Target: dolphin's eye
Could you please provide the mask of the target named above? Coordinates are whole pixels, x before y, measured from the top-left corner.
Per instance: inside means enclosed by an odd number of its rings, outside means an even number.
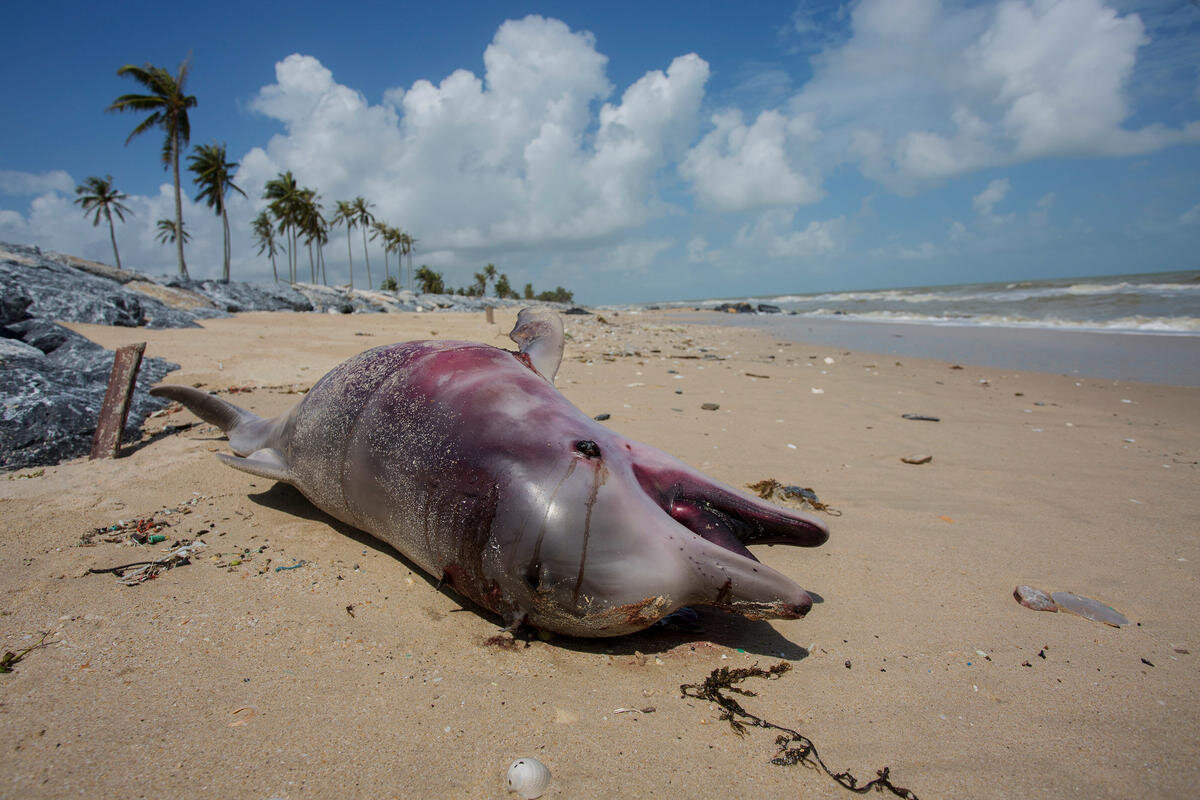
[[[575,443],[575,447],[576,451],[588,458],[599,458],[601,454],[599,446],[594,441],[588,440],[581,440]]]

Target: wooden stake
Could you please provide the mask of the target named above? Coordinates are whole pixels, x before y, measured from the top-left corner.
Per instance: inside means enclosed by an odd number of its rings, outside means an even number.
[[[494,308],[490,305],[485,307],[486,320],[488,324],[494,324]]]
[[[105,397],[101,408],[89,459],[118,457],[121,437],[128,414],[133,391],[146,343],[141,342],[119,348],[116,352]]]

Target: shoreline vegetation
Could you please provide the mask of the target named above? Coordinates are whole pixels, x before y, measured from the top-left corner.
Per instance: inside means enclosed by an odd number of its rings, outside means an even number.
[[[418,239],[412,234],[375,216],[376,204],[361,195],[335,202],[332,217],[326,216],[321,194],[314,188],[300,185],[290,169],[266,181],[259,198],[267,203],[250,224],[258,254],[269,257],[275,282],[280,283],[277,256],[286,257],[287,284],[299,284],[300,251],[307,251],[310,283],[329,286],[325,249],[334,228],[346,226],[349,288],[355,290],[353,232],[357,228],[361,235],[361,252],[368,292],[376,287],[372,276],[368,241],[378,241],[383,254],[384,276],[378,288],[386,292],[405,289],[422,293],[483,297],[490,282],[497,298],[573,303],[573,293],[563,287],[538,292],[527,282],[521,296],[514,291],[507,276],[490,263],[473,276],[473,282],[457,289],[446,286],[443,275],[422,264],[414,273],[412,257]],[[118,76],[131,78],[144,91],[120,95],[105,110],[145,114],[124,144],[155,128],[165,134],[160,156],[164,169],[172,169],[175,216],[158,220],[156,240],[175,249],[180,281],[191,281],[184,254],[190,238],[183,218],[180,158],[191,141],[189,110],[200,104],[196,96],[185,94],[190,68],[190,53],[174,73],[149,63],[139,66],[128,63],[117,70]],[[231,282],[230,226],[225,201],[230,190],[247,197],[246,192],[232,181],[240,164],[227,160],[226,145],[217,141],[193,147],[187,168],[198,191],[194,199],[205,203],[223,222],[222,283]],[[76,187],[76,201],[97,227],[102,217],[108,223],[115,265],[121,268],[114,217],[123,222],[131,210],[122,203],[128,196],[116,189],[112,176],[90,176]],[[396,254],[396,277],[391,277],[389,255]],[[407,258],[407,280],[403,271]]]

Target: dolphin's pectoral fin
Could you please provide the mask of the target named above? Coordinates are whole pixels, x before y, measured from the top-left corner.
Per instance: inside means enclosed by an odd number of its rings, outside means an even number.
[[[562,359],[564,341],[564,333],[561,318],[551,310],[528,307],[520,311],[515,325],[509,336],[519,347],[521,353],[528,357],[533,367],[552,384]]]
[[[255,451],[246,457],[242,457],[221,453],[217,454],[218,458],[231,467],[254,475],[282,482],[290,482],[292,477],[291,472],[281,452],[273,448],[264,448]]]

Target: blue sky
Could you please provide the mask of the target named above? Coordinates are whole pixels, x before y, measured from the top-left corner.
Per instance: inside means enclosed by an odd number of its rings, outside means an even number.
[[[374,203],[376,215],[418,237],[415,262],[436,268],[456,287],[491,261],[517,285],[568,286],[586,303],[645,301],[1200,268],[1200,2],[1082,0],[958,3],[929,0],[865,0],[849,3],[344,3],[336,9],[302,0],[285,5],[125,3],[118,12],[84,3],[9,4],[0,14],[7,37],[0,98],[10,115],[0,130],[0,238],[112,262],[106,228],[94,228],[73,203],[75,185],[90,175],[111,175],[135,213],[116,231],[124,265],[156,274],[175,271],[173,252],[154,241],[154,222],[173,213],[169,174],[161,169],[157,131],[124,144],[139,117],[103,113],[115,96],[137,88],[115,72],[124,63],[176,66],[191,52],[192,145],[220,141],[240,166],[236,181],[250,197],[230,199],[235,278],[269,280],[270,264],[255,254],[248,231],[265,181],[284,169],[319,192],[326,207],[361,194]],[[220,224],[205,207],[188,201],[183,215],[194,240],[187,254],[193,278],[220,273]],[[346,281],[346,237],[339,230],[326,249],[331,279]],[[357,231],[353,246],[356,283],[365,284]],[[372,277],[379,282],[383,254],[372,244]]]

